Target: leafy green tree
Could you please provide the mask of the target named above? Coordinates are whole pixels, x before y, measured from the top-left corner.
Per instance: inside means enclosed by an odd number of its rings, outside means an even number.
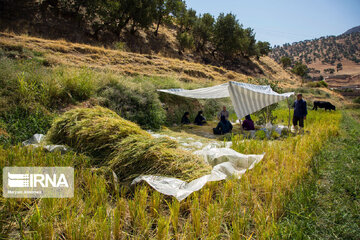
[[[164,21],[169,21],[169,17],[172,13],[174,16],[176,12],[183,4],[184,3],[180,0],[155,0],[155,5],[154,16],[156,23],[156,29],[154,33],[156,37],[157,36],[159,27],[163,22]]]
[[[268,55],[271,51],[271,47],[269,42],[265,42],[259,41],[256,43],[257,53],[257,57],[264,56]]]
[[[178,32],[177,37],[177,39],[179,43],[179,51],[180,55],[185,49],[190,49],[194,47],[194,41],[192,35],[186,32]]]
[[[292,63],[291,59],[288,57],[281,57],[280,62],[284,68],[290,67]]]
[[[155,18],[154,14],[156,7],[156,1],[150,0],[127,0],[134,3],[131,5],[129,14],[132,21],[131,30],[132,34],[133,33],[135,32],[137,27],[140,28],[147,28],[154,22]]]
[[[232,59],[235,55],[239,53],[244,43],[241,42],[241,36],[243,36],[243,31],[242,27],[238,22],[238,21],[234,15],[230,13],[228,14],[221,13],[218,17],[214,26],[214,35],[212,41],[216,51],[217,51],[226,59]]]
[[[209,13],[205,13],[205,14],[199,17],[195,23],[192,33],[193,33],[194,41],[196,48],[197,51],[203,51],[206,44],[210,41],[212,36],[214,32],[214,24],[215,20],[213,16]]]
[[[240,37],[240,41],[241,45],[240,50],[241,54],[246,57],[249,57],[257,55],[257,49],[255,35],[254,30],[250,28],[247,28],[242,30],[242,34]]]
[[[336,71],[335,70],[334,68],[326,68],[328,69],[324,69],[325,74],[327,72],[331,74],[332,74]]]
[[[342,63],[338,63],[337,66],[336,71],[337,69],[337,72],[343,69],[343,67]]]
[[[296,62],[294,68],[293,66],[292,72],[301,77],[304,78],[306,77],[309,71],[308,67],[304,64],[303,64],[300,62]]]
[[[186,5],[183,1],[181,5],[180,3],[177,7],[177,8],[174,13],[175,13],[175,17],[179,26],[179,30],[181,33],[186,32],[192,29],[194,25],[197,20],[196,11],[190,8],[191,9],[186,9]]]

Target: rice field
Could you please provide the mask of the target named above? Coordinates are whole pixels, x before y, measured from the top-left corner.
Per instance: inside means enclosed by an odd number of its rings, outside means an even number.
[[[9,166],[73,166],[75,170],[75,196],[69,199],[14,199],[0,198],[0,239],[199,239],[273,239],[278,229],[278,221],[284,211],[284,207],[291,199],[294,189],[303,181],[312,165],[312,161],[322,148],[326,140],[339,134],[339,121],[343,115],[339,112],[310,111],[305,124],[306,133],[279,140],[244,140],[235,134],[232,138],[233,149],[244,154],[266,153],[264,159],[253,169],[245,174],[240,180],[234,179],[209,183],[202,189],[181,202],[152,190],[149,186],[142,184],[134,187],[124,184],[119,184],[108,167],[94,167],[92,158],[81,153],[71,152],[61,155],[57,153],[47,153],[42,150],[19,146],[0,148],[0,167]],[[275,113],[278,117],[277,121],[287,123],[288,109],[278,109]]]

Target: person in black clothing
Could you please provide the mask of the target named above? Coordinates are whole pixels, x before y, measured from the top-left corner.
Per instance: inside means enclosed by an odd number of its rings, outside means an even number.
[[[294,108],[293,123],[296,133],[298,129],[297,126],[298,124],[300,128],[300,133],[304,132],[303,131],[304,125],[304,121],[306,118],[308,112],[307,111],[307,105],[306,101],[303,100],[302,95],[303,94],[298,94],[297,97],[297,99],[294,104]]]
[[[225,116],[221,116],[221,119],[216,128],[213,129],[214,134],[218,134],[217,135],[221,134],[225,134],[231,132],[233,127],[230,121],[228,120],[226,120]]]
[[[181,124],[190,124],[191,123],[189,117],[190,116],[189,112],[185,112],[181,120]]]
[[[199,111],[195,119],[194,123],[201,126],[202,125],[206,123],[206,120],[204,116],[202,115],[203,111]]]
[[[255,130],[254,123],[250,116],[251,115],[247,115],[246,117],[245,115],[245,119],[242,124],[243,129],[247,131],[251,130]]]

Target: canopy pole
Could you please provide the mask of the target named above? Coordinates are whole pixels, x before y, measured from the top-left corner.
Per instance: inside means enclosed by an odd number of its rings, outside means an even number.
[[[288,123],[288,129],[290,129],[290,124],[291,114],[291,110],[289,101],[289,97],[288,96],[287,100],[289,112]]]

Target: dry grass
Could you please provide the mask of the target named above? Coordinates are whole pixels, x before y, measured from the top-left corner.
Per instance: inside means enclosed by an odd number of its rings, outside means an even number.
[[[126,75],[133,76],[141,75],[150,76],[172,76],[186,82],[192,82],[199,83],[203,85],[212,85],[232,80],[245,82],[255,76],[249,76],[219,67],[170,58],[163,57],[159,55],[145,55],[109,49],[88,45],[68,42],[64,40],[49,40],[23,35],[17,35],[9,33],[0,33],[0,46],[4,48],[24,48],[43,53],[46,60],[53,65],[61,64],[69,66],[83,67],[84,66],[96,69],[111,71]],[[264,75],[260,75],[255,77],[266,77],[272,80],[278,80],[283,87],[287,87],[295,85],[300,82],[298,78],[283,69],[268,57],[263,57],[257,63],[264,72]]]

